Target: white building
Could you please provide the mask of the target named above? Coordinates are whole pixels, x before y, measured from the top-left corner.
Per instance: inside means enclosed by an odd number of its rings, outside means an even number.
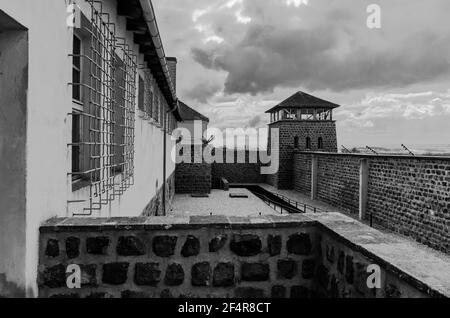
[[[181,145],[202,145],[206,138],[206,134],[208,127],[209,122],[209,118],[208,118],[187,105],[183,102],[179,100],[179,110],[182,120],[178,125],[182,134],[183,130],[189,133],[188,139],[182,135]]]
[[[173,175],[176,167],[170,156],[174,143],[169,136],[181,118],[178,111],[175,81],[176,59],[166,59],[150,0],[78,0],[74,1],[52,0],[0,0],[0,296],[24,296],[33,297],[37,295],[38,233],[40,224],[50,218],[82,215],[99,217],[134,216],[145,214],[164,214],[165,202],[169,202],[173,191]]]

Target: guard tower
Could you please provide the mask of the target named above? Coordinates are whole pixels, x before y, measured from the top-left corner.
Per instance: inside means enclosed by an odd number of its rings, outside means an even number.
[[[269,128],[279,128],[279,149],[271,149],[271,151],[279,151],[279,170],[277,174],[268,176],[268,183],[280,189],[293,189],[293,157],[294,149],[305,151],[337,152],[337,138],[335,121],[333,119],[333,110],[339,106],[339,105],[326,101],[303,92],[299,91],[290,97],[266,112],[270,114],[270,121]],[[269,149],[271,136],[269,132]]]

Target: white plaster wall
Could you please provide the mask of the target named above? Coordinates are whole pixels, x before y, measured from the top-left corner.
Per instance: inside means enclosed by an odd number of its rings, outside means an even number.
[[[32,297],[37,296],[38,237],[40,224],[51,217],[68,215],[67,201],[72,198],[71,183],[67,175],[70,170],[71,158],[69,149],[67,145],[71,139],[70,129],[71,125],[69,114],[72,108],[70,80],[72,76],[71,59],[68,55],[72,50],[72,30],[66,26],[67,15],[67,0],[0,0],[0,8],[12,17],[29,29],[29,77],[26,160],[26,264],[25,277],[27,296]],[[161,129],[137,117],[135,136],[135,185],[127,191],[125,195],[110,206],[102,210],[100,216],[139,215],[156,192],[156,179],[162,185],[162,165],[163,157],[162,152],[163,134]],[[125,33],[125,19],[118,19],[116,28],[118,36],[126,36],[129,43],[133,43],[131,33]],[[115,0],[106,0],[106,7],[114,19],[116,12]],[[173,172],[175,168],[170,156],[170,147],[168,149],[167,177]],[[84,0],[78,1],[88,17],[90,12]],[[174,143],[167,137],[169,145]]]

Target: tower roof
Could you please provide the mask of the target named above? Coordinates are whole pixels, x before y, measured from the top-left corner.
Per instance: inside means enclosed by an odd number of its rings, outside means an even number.
[[[270,109],[265,113],[270,113],[279,109],[284,108],[320,108],[333,109],[341,106],[330,102],[300,91],[299,91],[279,104]]]

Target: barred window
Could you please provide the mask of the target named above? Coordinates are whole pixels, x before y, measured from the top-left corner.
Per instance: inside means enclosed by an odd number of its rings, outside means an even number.
[[[82,40],[77,34],[73,34],[73,40],[72,73],[72,80],[76,85],[72,85],[72,97],[74,101],[81,102],[81,86],[78,84],[81,84],[81,60],[82,44]]]
[[[144,80],[139,74],[139,78],[138,95],[138,107],[141,111],[146,112],[144,101],[145,95],[145,85]]]
[[[73,55],[73,92],[74,108],[72,114],[72,141],[70,145],[72,153],[72,165],[71,174],[74,181],[73,191],[89,186],[88,197],[83,201],[71,201],[67,203],[76,205],[74,215],[90,215],[124,193],[134,182],[134,132],[136,97],[137,90],[136,83],[137,70],[136,57],[124,39],[116,37],[113,25],[109,19],[109,15],[102,11],[101,3],[91,0],[87,0],[91,10],[91,16],[90,21],[82,14],[81,28],[75,30]]]

